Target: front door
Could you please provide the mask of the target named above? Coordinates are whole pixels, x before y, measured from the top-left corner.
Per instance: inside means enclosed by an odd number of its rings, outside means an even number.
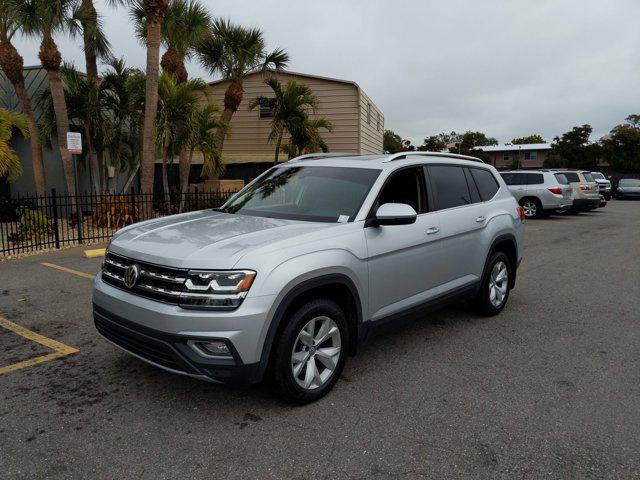
[[[438,294],[440,280],[436,267],[441,253],[439,213],[429,211],[422,167],[408,167],[395,172],[389,177],[372,209],[371,215],[384,203],[402,203],[411,205],[418,214],[416,222],[409,225],[375,226],[364,228],[368,251],[369,279],[369,318],[377,320],[424,302]]]

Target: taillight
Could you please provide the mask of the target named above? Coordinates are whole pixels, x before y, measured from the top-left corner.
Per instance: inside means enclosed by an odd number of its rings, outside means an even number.
[[[523,221],[524,221],[526,217],[523,208],[520,206],[518,206],[517,209],[518,214],[522,222]]]
[[[562,195],[562,189],[558,187],[553,187],[548,189],[550,192],[556,195]]]
[[[583,191],[587,191],[591,189],[588,185],[581,185],[580,184],[579,189]]]

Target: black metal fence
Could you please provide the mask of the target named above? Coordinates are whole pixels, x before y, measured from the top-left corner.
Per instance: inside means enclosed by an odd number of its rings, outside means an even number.
[[[180,195],[173,192],[167,202],[164,196],[131,192],[127,194],[94,194],[60,195],[53,189],[49,195],[42,196],[28,195],[11,198],[0,198],[0,256],[5,256],[84,243],[106,241],[120,228],[141,221],[176,213],[220,207],[235,191],[200,191],[196,188],[193,192]]]

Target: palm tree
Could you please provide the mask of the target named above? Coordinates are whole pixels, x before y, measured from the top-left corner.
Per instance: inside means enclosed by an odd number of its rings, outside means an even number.
[[[6,176],[9,181],[15,180],[22,172],[22,166],[19,158],[11,148],[9,143],[12,137],[14,128],[17,128],[26,139],[29,135],[28,124],[28,120],[25,115],[0,108],[0,177]]]
[[[318,106],[318,100],[309,87],[290,78],[284,88],[275,76],[269,76],[264,82],[274,91],[274,97],[270,98],[262,96],[258,97],[251,102],[249,106],[252,110],[259,106],[270,109],[272,115],[271,128],[268,139],[276,142],[274,161],[274,165],[278,164],[279,154],[281,148],[283,136],[285,132],[291,133],[297,123],[308,115],[309,110],[316,110]]]
[[[319,150],[324,152],[328,151],[328,147],[320,133],[320,128],[330,132],[334,131],[333,125],[328,119],[322,118],[311,119],[305,115],[293,123],[290,128],[291,139],[289,143],[282,148],[289,156],[289,158],[307,153],[315,152]]]
[[[104,154],[105,150],[105,140],[112,119],[106,108],[107,99],[105,90],[101,84],[93,82],[70,66],[66,64],[61,67],[61,74],[68,117],[77,126],[82,129],[84,146],[83,150],[87,153],[91,168],[95,193],[106,190],[106,182]],[[57,132],[57,123],[51,91],[44,91],[41,96],[40,101],[42,107],[41,126],[41,132],[47,139]]]
[[[178,84],[170,74],[163,72],[159,82],[159,96],[158,115],[156,121],[156,143],[162,152],[162,176],[165,201],[169,210],[170,203],[167,167],[173,160],[187,145],[188,138],[186,133],[189,129],[180,128],[180,125],[189,125],[192,121],[193,117],[198,105],[199,93],[203,92],[206,87],[206,83],[199,79],[190,80],[184,83]]]
[[[152,192],[155,166],[156,140],[155,126],[158,109],[158,93],[160,50],[162,25],[170,0],[133,0],[132,16],[135,22],[135,10],[138,4],[142,6],[146,31],[146,45],[147,49],[146,66],[145,99],[145,109],[142,134],[142,155],[140,165],[141,190],[146,193]]]
[[[266,71],[271,68],[278,70],[283,69],[289,61],[289,55],[281,48],[268,53],[262,31],[257,28],[247,28],[234,24],[228,20],[218,19],[213,22],[213,33],[201,43],[198,49],[198,54],[201,64],[213,75],[219,75],[230,82],[224,97],[224,110],[221,118],[227,125],[243,100],[243,80],[249,74],[256,71]],[[225,131],[219,128],[216,132],[219,147],[222,152],[225,136]]]
[[[54,34],[65,29],[71,17],[74,0],[14,0],[16,16],[16,21],[25,35],[41,39],[39,58],[43,67],[47,72],[56,120],[58,146],[62,160],[68,194],[74,193],[74,174],[71,154],[67,150],[66,138],[69,127],[69,123],[63,87],[60,74],[61,60],[61,54],[53,38]]]
[[[110,43],[106,37],[102,29],[102,20],[96,9],[92,0],[80,0],[80,2],[75,4],[69,28],[70,32],[74,35],[77,33],[82,33],[87,80],[92,83],[97,83],[99,80],[97,62],[98,58],[106,59],[110,58],[111,54]]]
[[[195,110],[191,119],[188,125],[189,126],[187,134],[186,147],[183,151],[188,151],[186,158],[186,165],[180,165],[182,171],[189,172],[194,153],[197,152],[203,156],[203,177],[207,174],[218,176],[224,172],[224,166],[219,149],[215,132],[219,127],[226,131],[228,128],[228,124],[224,123],[219,117],[220,108],[217,104],[211,103]],[[180,211],[182,211],[188,186],[188,175],[183,179],[181,174],[180,192],[181,194]],[[181,156],[180,161],[183,161]]]
[[[36,193],[40,195],[46,195],[46,187],[42,148],[35,115],[32,106],[25,84],[23,73],[23,59],[12,43],[12,39],[19,29],[19,24],[16,20],[15,11],[12,0],[0,0],[0,10],[4,13],[0,19],[0,67],[14,87],[17,96],[21,103],[23,111],[27,118],[30,140],[31,155],[33,168]]]

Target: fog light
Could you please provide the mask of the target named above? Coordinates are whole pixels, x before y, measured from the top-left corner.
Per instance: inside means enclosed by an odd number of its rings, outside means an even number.
[[[200,355],[206,357],[232,357],[230,350],[228,346],[225,342],[219,341],[189,341],[189,345]]]

